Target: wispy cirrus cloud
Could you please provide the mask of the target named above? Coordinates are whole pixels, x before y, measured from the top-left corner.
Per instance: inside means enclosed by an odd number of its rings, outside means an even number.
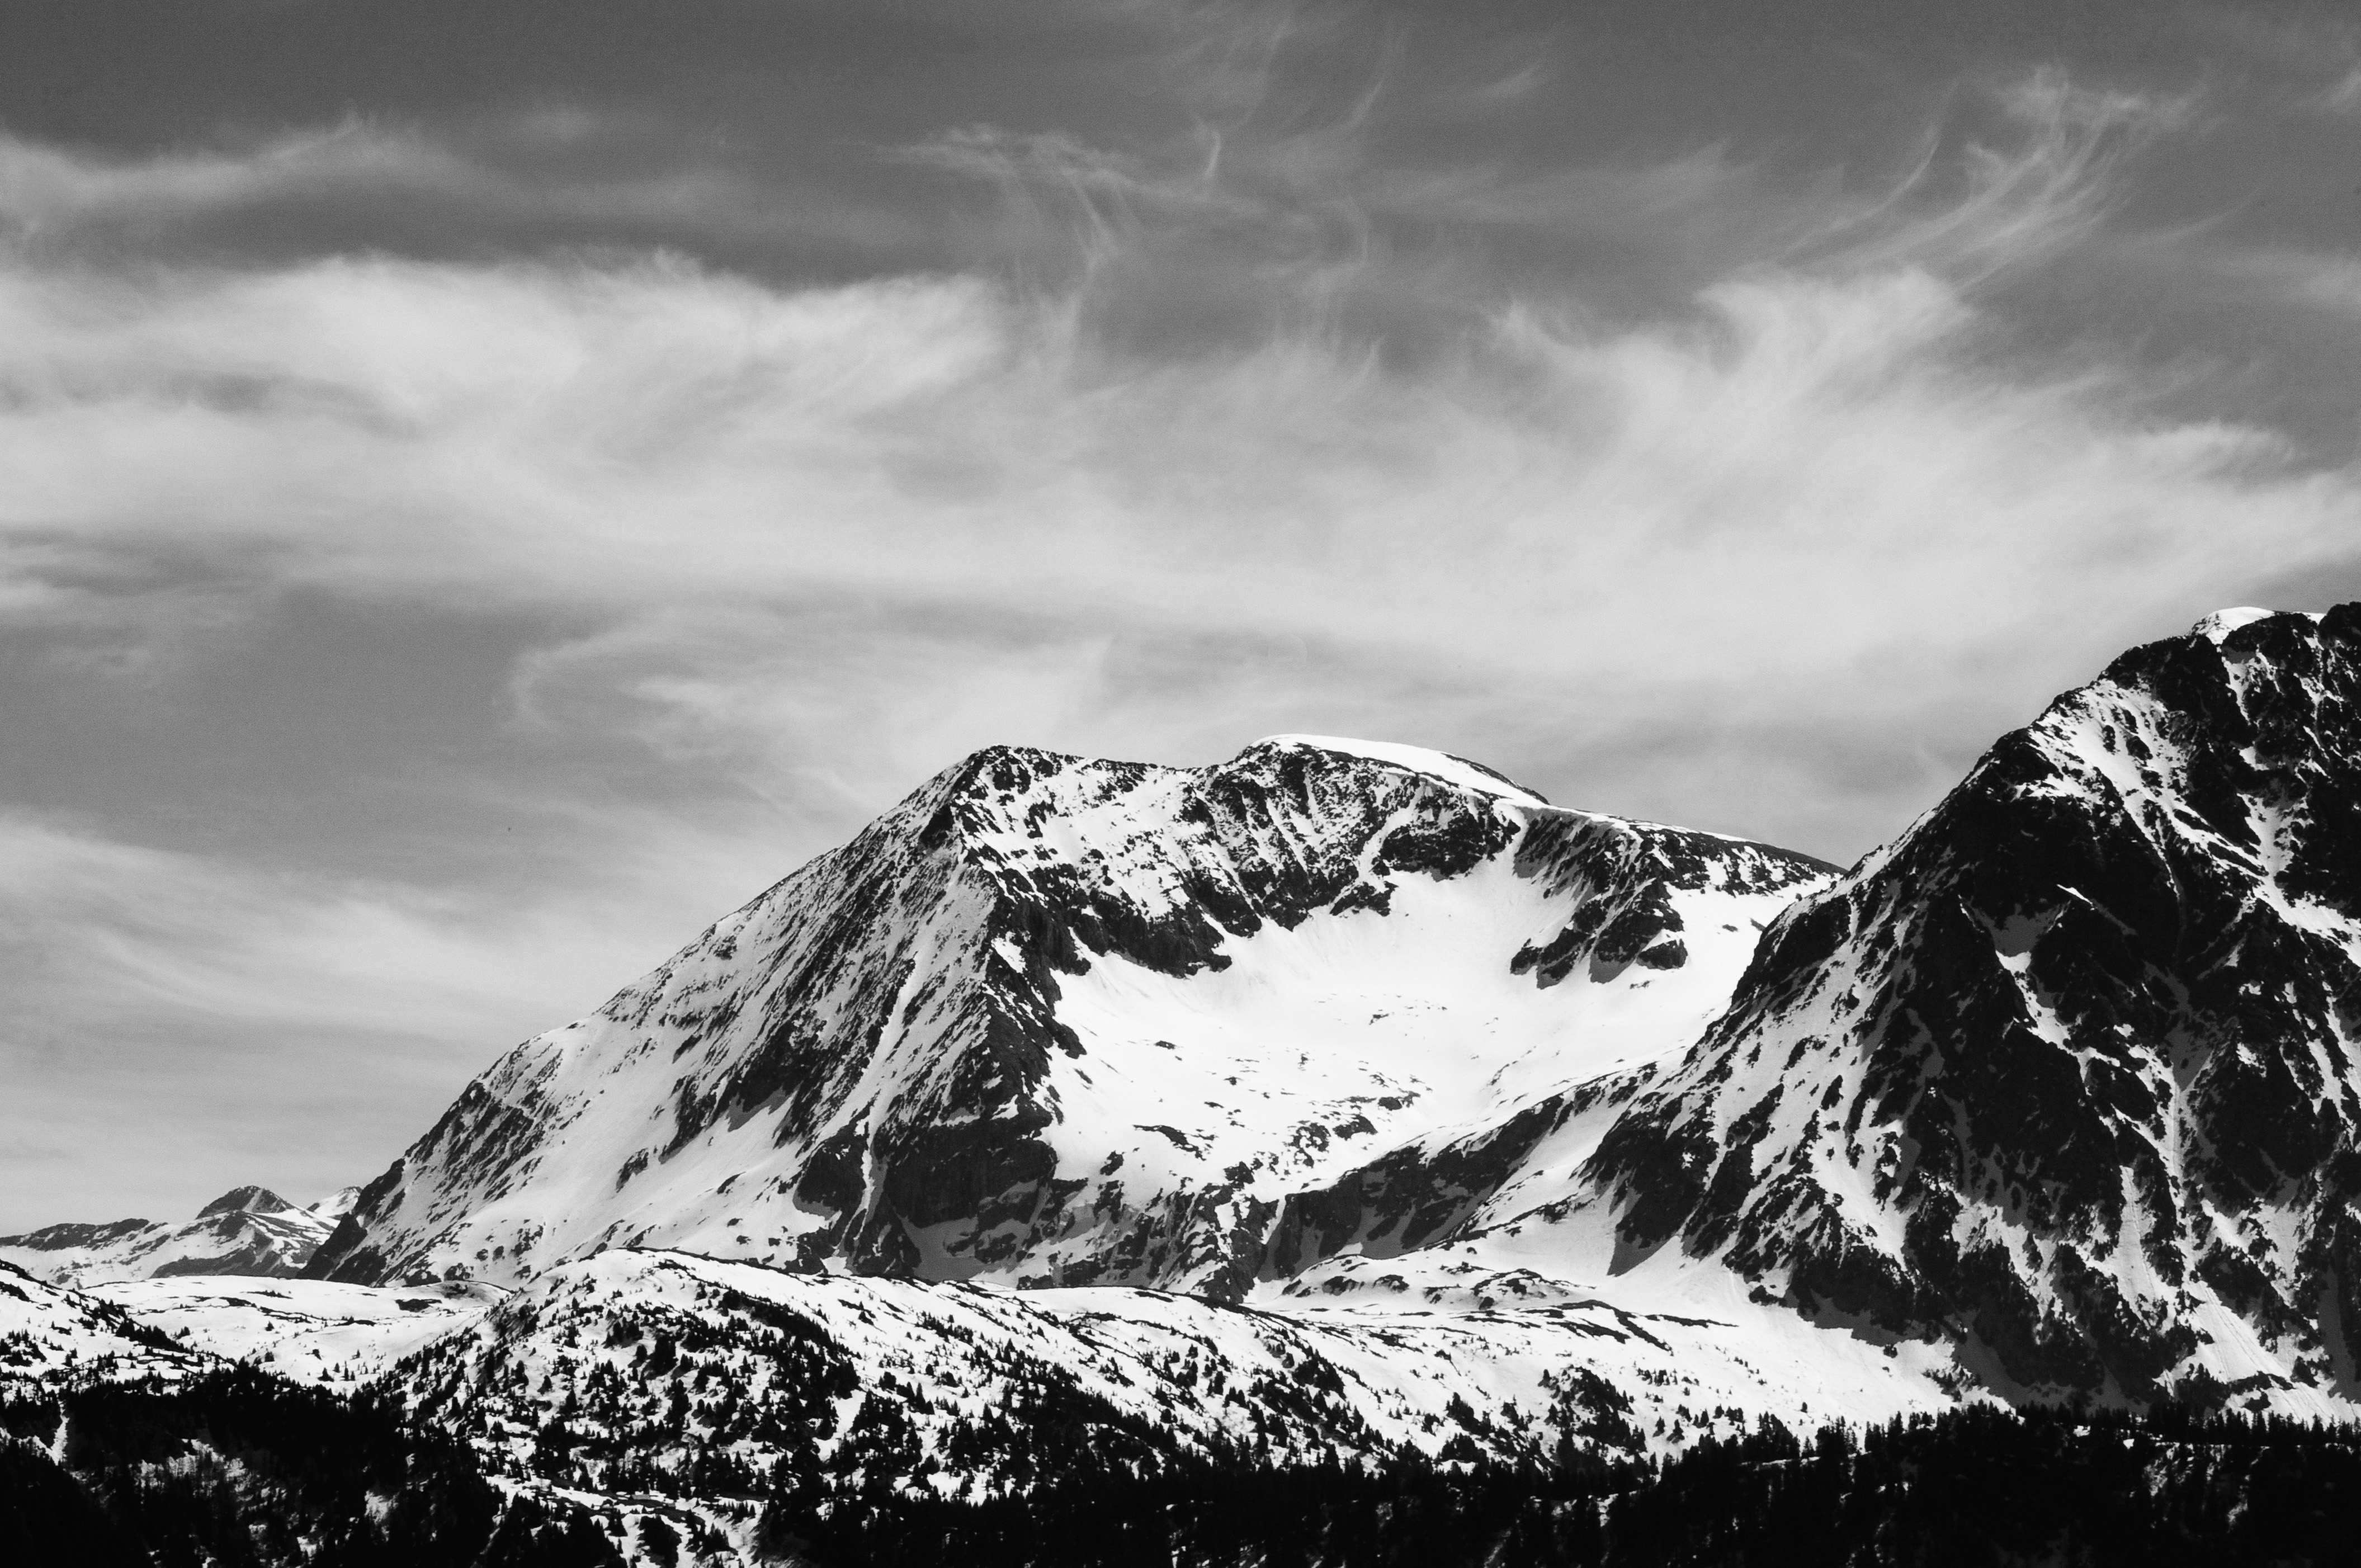
[[[2084,87],[2053,66],[2028,73],[1962,85],[1959,111],[1930,121],[1916,163],[1879,195],[1824,219],[1824,232],[1803,236],[1794,257],[1858,270],[1906,265],[1938,273],[1962,288],[1972,288],[2006,274],[2037,268],[2093,237],[2124,193],[2123,164],[2199,119],[2204,98],[2196,89],[2165,93]]]
[[[2268,72],[2267,91],[2279,102],[2300,113],[2338,117],[2361,114],[2361,27],[2345,19],[2297,11],[2277,14],[2227,8],[2201,14],[2202,27],[2229,41]]]
[[[2201,252],[2207,271],[2235,293],[2253,300],[2361,323],[2361,260],[2348,255],[2279,247],[2214,246]]]
[[[1479,307],[1445,352],[1391,368],[1333,318],[1188,354],[1148,354],[1093,323],[1102,270],[1053,292],[955,274],[785,290],[674,261],[474,266],[340,258],[269,270],[133,280],[23,267],[0,279],[0,323],[18,349],[0,437],[16,485],[16,593],[92,596],[93,562],[191,554],[260,585],[591,615],[598,659],[550,658],[614,681],[613,720],[664,738],[776,710],[718,696],[730,682],[795,680],[765,649],[823,606],[836,640],[797,653],[804,680],[862,693],[862,713],[937,714],[902,728],[938,756],[994,737],[929,708],[928,679],[886,651],[928,619],[946,661],[1020,684],[1041,649],[1295,636],[1319,647],[1336,685],[1424,664],[1548,715],[1515,743],[1567,766],[1539,733],[1623,734],[1665,708],[1741,710],[1778,682],[1795,693],[1766,729],[1906,728],[1950,684],[1989,690],[1994,671],[1962,657],[2072,618],[2088,659],[2152,626],[2148,607],[2183,596],[2192,616],[2242,572],[2345,564],[2347,480],[2295,467],[2268,432],[2219,422],[2157,424],[2132,367],[1997,359],[1979,290],[2003,253],[2030,264],[2090,225],[2134,104],[2079,98],[2047,82],[2004,105],[2018,142],[1961,141],[1956,179],[1919,171],[1876,206],[1832,198],[1818,247],[1794,247],[1792,214],[1752,257],[1670,311],[1612,323],[1544,294]],[[1119,192],[1149,248],[1222,206],[1154,206],[1140,172],[1067,149],[1028,155]],[[1837,849],[1821,806],[1778,816],[1690,784],[1659,809]],[[1238,694],[1211,690],[1161,731],[1209,747]],[[1035,737],[1096,745],[1110,729],[1078,697],[1073,712],[1035,714]],[[2103,563],[2125,611],[2092,610],[2089,586]],[[797,749],[852,744],[821,728],[797,730]],[[1623,782],[1595,762],[1593,798]]]
[[[241,235],[258,228],[266,249],[286,246],[273,226],[313,225],[368,243],[445,234],[449,247],[482,248],[488,236],[561,243],[657,246],[668,241],[889,255],[926,245],[921,223],[834,182],[797,176],[766,178],[709,160],[630,172],[577,156],[588,143],[630,144],[644,132],[628,122],[610,126],[586,113],[547,107],[471,127],[466,135],[430,135],[415,127],[357,118],[233,147],[198,147],[136,158],[48,145],[0,133],[0,233],[20,247],[103,258],[195,245],[237,252]]]

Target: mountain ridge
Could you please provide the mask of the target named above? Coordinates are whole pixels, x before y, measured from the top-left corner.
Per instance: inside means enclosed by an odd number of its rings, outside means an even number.
[[[192,1221],[176,1223],[135,1219],[96,1223],[61,1223],[0,1238],[0,1259],[49,1282],[80,1286],[137,1278],[184,1275],[293,1276],[308,1264],[357,1194],[351,1188],[302,1209],[265,1188],[248,1185],[236,1188],[203,1206]]]

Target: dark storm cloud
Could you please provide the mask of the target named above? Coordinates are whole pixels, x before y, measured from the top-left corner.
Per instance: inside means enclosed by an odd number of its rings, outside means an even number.
[[[2340,105],[2334,18],[2290,9],[2260,31],[2192,11],[2132,28],[2104,7],[1664,5],[1464,8],[1191,5],[29,5],[0,62],[0,975],[28,1003],[0,1033],[2,1226],[190,1205],[238,1179],[306,1190],[368,1174],[500,1044],[568,1016],[970,747],[998,740],[1193,762],[1277,730],[1378,734],[1477,755],[1571,802],[1855,854],[1926,806],[1986,742],[2123,646],[2243,599],[2318,606],[2357,592],[2347,184],[2361,121]]]

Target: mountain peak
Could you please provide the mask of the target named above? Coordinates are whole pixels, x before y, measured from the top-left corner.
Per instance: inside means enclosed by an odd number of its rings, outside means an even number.
[[[356,1206],[361,1194],[361,1188],[356,1185],[344,1188],[309,1206],[304,1212],[330,1221],[339,1219]]]
[[[1023,1284],[1114,1281],[1234,1294],[1258,1277],[1288,1201],[1392,1150],[1415,1167],[1414,1141],[1685,1045],[1724,1002],[1763,923],[1825,868],[1779,850],[1554,807],[1494,772],[1437,750],[1287,734],[1204,768],[1175,768],[998,746],[974,753],[730,916],[593,1017],[525,1043],[495,1066],[375,1185],[311,1267],[337,1280],[522,1276],[604,1245],[673,1245],[751,1261]],[[589,1113],[599,1102],[645,1107],[632,1122]]]
[[[104,1225],[60,1224],[20,1236],[0,1237],[0,1264],[13,1264],[51,1282],[79,1288],[115,1281],[192,1274],[286,1277],[303,1266],[329,1234],[336,1214],[301,1210],[267,1188],[248,1184],[230,1190],[208,1204],[192,1219],[177,1224],[129,1219]]]
[[[269,1190],[257,1185],[246,1185],[232,1190],[205,1205],[197,1212],[200,1219],[222,1214],[244,1212],[272,1214],[293,1211],[297,1206]]]

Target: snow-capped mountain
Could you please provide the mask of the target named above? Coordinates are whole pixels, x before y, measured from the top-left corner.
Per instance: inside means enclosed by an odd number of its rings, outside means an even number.
[[[819,857],[717,926],[591,1017],[524,1043],[497,1063],[363,1195],[310,1272],[358,1282],[470,1276],[511,1283],[607,1245],[671,1246],[740,1260],[1027,1285],[1120,1283],[1229,1295],[1304,1265],[1361,1223],[1334,1223],[1339,1198],[1301,1201],[1358,1171],[1354,1200],[1395,1206],[1408,1244],[1437,1232],[1483,1193],[1469,1181],[1514,1159],[1434,1164],[1425,1152],[1468,1137],[1531,1143],[1576,1086],[1679,1052],[1720,1012],[1764,922],[1831,868],[1756,844],[1558,808],[1488,771],[1433,751],[1284,736],[1207,769],[1166,768],[994,748],[938,776],[840,850]]]
[[[2361,609],[2318,617],[2231,611],[2124,658],[1994,748],[1935,810],[1843,876],[1766,847],[1565,810],[1454,757],[1362,743],[1284,737],[1200,771],[991,751],[935,779],[847,847],[796,872],[599,1013],[503,1058],[365,1197],[313,1271],[355,1280],[479,1276],[511,1282],[607,1245],[668,1246],[747,1262],[1035,1287],[1120,1283],[1281,1303],[1443,1290],[1477,1300],[1519,1277],[1569,1283],[1635,1311],[1780,1312],[1941,1350],[1993,1390],[2229,1391],[2311,1412],[2350,1402],[2346,1307],[2361,1312],[2360,1088],[2351,1057],[2361,995]]]
[[[191,1226],[56,1227],[10,1244],[89,1288],[64,1290],[0,1265],[0,1378],[65,1385],[245,1359],[330,1390],[381,1384],[503,1488],[558,1519],[597,1509],[631,1562],[772,1560],[807,1527],[1159,1475],[1337,1474],[1374,1463],[1570,1475],[1739,1433],[2082,1393],[2354,1419],[2361,1250],[2361,605],[2315,617],[2234,610],[2128,654],[2009,736],[1906,833],[1845,872],[1764,846],[1563,809],[1463,760],[1402,747],[1284,736],[1208,769],[1158,768],[998,749],[974,756],[721,923],[594,1015],[510,1051],[375,1183],[300,1212],[256,1189],[228,1194]],[[202,1278],[206,1236],[335,1220],[302,1279]]]
[[[358,1196],[353,1188],[302,1209],[264,1188],[239,1187],[205,1205],[194,1219],[178,1224],[137,1219],[94,1224],[58,1224],[19,1235],[0,1237],[0,1259],[53,1283],[84,1286],[120,1280],[189,1275],[292,1276],[301,1271]]]
[[[1661,1248],[1719,1262],[1824,1323],[1955,1342],[1964,1363],[1994,1389],[2282,1397],[2305,1388],[2352,1396],[2361,1299],[2361,605],[2320,616],[2224,611],[2185,636],[2136,649],[1992,748],[1961,784],[1908,831],[1830,885],[1810,889],[1767,931],[1727,1014],[1607,1130],[1586,1173],[1615,1194],[1619,1255],[1627,1267]]]

